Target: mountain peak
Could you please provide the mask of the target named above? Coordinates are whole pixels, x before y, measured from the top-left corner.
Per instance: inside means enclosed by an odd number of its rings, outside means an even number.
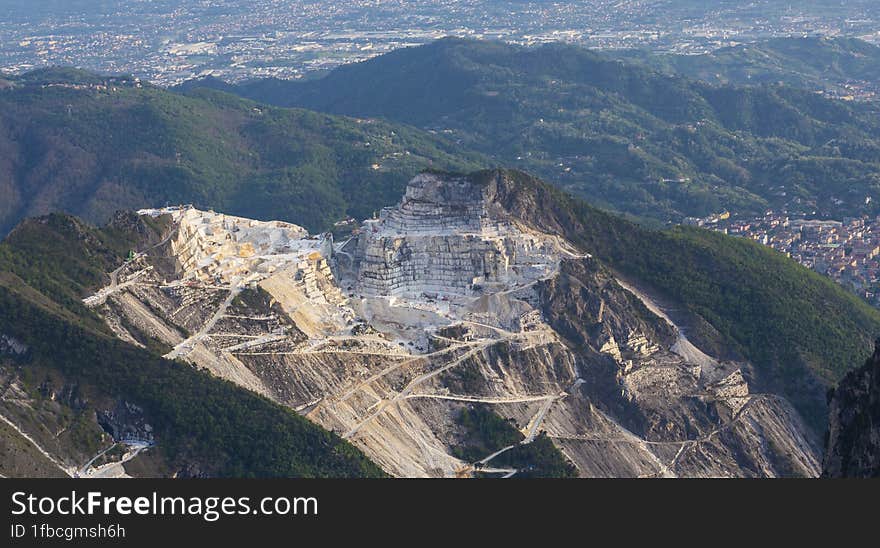
[[[566,236],[577,233],[575,207],[547,185],[521,172],[497,169],[467,174],[423,172],[410,180],[400,201],[366,220],[340,242],[325,234],[314,236],[291,224],[254,220],[186,207],[142,211],[150,220],[171,218],[167,237],[132,256],[110,276],[111,283],[84,300],[122,341],[167,348],[165,357],[184,360],[296,410],[355,444],[390,474],[405,476],[451,476],[493,474],[612,475],[816,475],[818,466],[808,430],[784,398],[769,398],[756,391],[748,363],[714,357],[700,349],[642,286],[618,277],[596,258],[581,252]],[[466,410],[514,421],[511,447],[485,450],[486,442],[466,425]],[[690,454],[692,437],[709,436],[723,425],[727,435]],[[681,445],[683,457],[673,461],[659,447]],[[610,449],[596,453],[597,442]]]

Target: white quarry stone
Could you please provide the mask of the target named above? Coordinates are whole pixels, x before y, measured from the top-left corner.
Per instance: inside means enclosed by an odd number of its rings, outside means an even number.
[[[240,285],[262,280],[279,270],[294,270],[308,285],[315,268],[327,268],[326,260],[332,252],[332,239],[331,235],[310,236],[304,228],[294,224],[278,221],[260,221],[200,210],[187,206],[158,209],[147,209],[137,212],[142,215],[158,216],[169,214],[177,227],[177,234],[171,243],[173,252],[180,262],[182,280],[197,279],[201,281]]]
[[[738,413],[750,399],[750,393],[748,385],[740,369],[737,369],[720,381],[710,387],[710,391],[718,398],[726,401],[733,411]]]
[[[556,273],[563,253],[556,236],[525,231],[505,219],[492,216],[487,209],[484,191],[465,178],[450,181],[437,175],[422,174],[412,180],[401,203],[397,207],[384,209],[378,219],[366,221],[358,239],[355,257],[358,272],[356,283],[358,292],[369,295],[392,295],[418,299],[452,294],[469,295],[484,289],[500,290],[530,283]]]
[[[613,336],[614,335],[609,335],[608,340],[600,347],[599,351],[606,354],[610,355],[617,363],[623,363],[622,357],[619,346]]]
[[[393,476],[470,476],[477,466],[492,469],[492,454],[475,464],[456,459],[450,449],[460,443],[455,418],[463,405],[485,404],[523,429],[528,443],[544,430],[584,476],[663,476],[738,475],[755,470],[775,474],[761,447],[778,446],[797,457],[802,475],[818,474],[818,463],[794,413],[774,398],[750,393],[743,375],[700,351],[644,292],[622,282],[657,317],[638,321],[667,321],[676,337],[656,341],[657,334],[643,332],[625,304],[585,287],[573,299],[577,318],[598,328],[585,336],[582,349],[574,350],[548,323],[547,286],[560,282],[562,261],[588,258],[557,235],[540,232],[488,202],[487,190],[468,179],[423,173],[410,182],[401,203],[364,222],[349,240],[335,244],[329,235],[311,236],[300,226],[274,221],[255,221],[186,207],[144,210],[141,215],[171,215],[174,230],[164,251],[180,265],[170,283],[148,267],[149,257],[142,256],[111,276],[113,283],[91,298],[120,337],[135,338],[123,326],[131,326],[174,347],[171,354],[285,405],[351,441]],[[635,434],[623,426],[626,416],[612,416],[599,408],[622,410],[633,405],[658,428]],[[719,417],[690,404],[694,397],[726,405]],[[246,288],[261,288],[271,302],[236,299]],[[588,398],[578,386],[592,384],[600,393]],[[594,407],[591,397],[610,399]],[[701,431],[687,432],[688,423]]]

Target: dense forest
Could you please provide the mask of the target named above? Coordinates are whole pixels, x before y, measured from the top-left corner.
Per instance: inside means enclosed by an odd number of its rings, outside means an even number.
[[[499,165],[520,168],[540,176],[597,205],[666,221],[727,210],[753,214],[769,207],[807,214],[837,216],[878,213],[877,201],[865,201],[880,190],[880,124],[876,105],[829,100],[813,92],[773,83],[747,87],[711,85],[571,45],[549,44],[531,48],[460,39],[444,39],[425,46],[398,50],[362,63],[342,66],[322,78],[299,82],[260,80],[238,86],[237,93],[265,102],[346,115],[382,118],[425,128],[492,157]],[[189,93],[199,85],[190,83]]]

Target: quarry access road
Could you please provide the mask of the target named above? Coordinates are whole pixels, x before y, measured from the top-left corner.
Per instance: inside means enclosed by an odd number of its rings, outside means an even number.
[[[538,411],[534,417],[530,420],[525,433],[525,439],[519,443],[524,444],[532,443],[537,436],[541,425],[542,425],[547,413],[555,402],[564,398],[569,395],[572,391],[585,382],[582,378],[578,377],[567,389],[556,395],[549,397],[547,401]]]
[[[383,377],[401,368],[414,363],[451,352],[466,347],[479,345],[481,343],[469,342],[464,343],[457,341],[458,345],[447,347],[431,353],[421,355],[417,355],[390,366],[375,374],[369,377],[354,387],[348,390],[337,399],[331,399],[335,403],[340,403],[345,401],[350,398],[353,394]]]
[[[379,409],[363,420],[341,437],[348,439],[355,435],[364,425],[370,422],[386,410],[389,406],[394,405],[405,399],[407,395],[411,393],[414,388],[423,382],[438,375],[447,370],[457,365],[498,341],[492,340],[492,341],[481,343],[476,347],[466,352],[449,363],[437,369],[421,375],[410,382],[402,391],[397,394],[390,400],[383,400],[382,404]]]
[[[618,428],[621,434],[632,443],[640,447],[652,462],[657,466],[660,476],[666,478],[675,478],[678,476],[650,450],[647,442],[623,426],[611,416],[594,407],[593,409],[609,422]]]
[[[556,333],[550,327],[544,327],[531,331],[512,332],[503,328],[469,320],[461,320],[460,323],[472,325],[489,329],[499,334],[502,338],[493,340],[500,342],[504,340],[511,341],[515,340],[522,341],[531,345],[547,343],[548,342],[540,337],[551,337],[551,340],[556,340]],[[535,339],[538,339],[536,344]]]
[[[128,450],[119,461],[112,462],[104,464],[95,468],[89,468],[90,464],[96,459],[111,449],[115,444],[98,455],[76,476],[81,477],[94,479],[101,478],[129,478],[124,468],[124,464],[132,460],[142,452],[152,446],[147,443],[138,443],[130,445],[126,443]]]
[[[537,413],[532,419],[527,427],[527,433],[525,438],[520,444],[527,444],[533,442],[537,435],[540,427],[546,415],[550,408],[559,397],[554,397],[547,400],[545,404],[541,406],[541,407]]]
[[[469,396],[434,394],[408,394],[405,399],[424,398],[480,403],[493,404],[516,403],[523,403],[548,400],[553,401],[558,397],[554,395],[524,396],[501,397],[495,398],[485,398]]]
[[[234,286],[229,289],[229,293],[215,313],[196,334],[186,339],[174,347],[172,351],[163,356],[168,359],[176,359],[182,357],[186,357],[193,349],[196,343],[205,338],[210,331],[225,314],[232,302],[241,292],[243,288],[239,286]]]
[[[476,463],[482,466],[486,464],[498,456],[520,445],[518,442],[517,444],[513,444],[505,447],[489,455]]]
[[[147,252],[140,252],[132,256],[131,260],[126,261],[116,269],[108,273],[110,280],[110,284],[89,297],[83,299],[83,303],[90,308],[103,304],[110,295],[129,286],[133,285],[142,274],[154,270],[151,265],[133,274],[127,281],[119,285],[118,278],[120,272],[135,261],[143,257],[147,256]],[[174,230],[162,240],[148,249],[154,249],[163,245],[169,241],[174,233]]]
[[[270,343],[288,339],[288,335],[284,334],[267,334],[269,335],[256,336],[245,342],[221,349],[224,352],[235,353],[240,350],[245,350],[250,348],[264,345]],[[206,335],[210,337],[214,335]]]
[[[64,465],[39,445],[36,441],[9,419],[1,414],[0,415],[0,421],[2,421],[12,428],[23,438],[30,443],[45,457],[68,476],[72,477],[72,469]]]
[[[571,386],[561,393],[544,397],[546,402],[538,411],[529,422],[524,435],[524,439],[518,443],[507,446],[489,455],[476,463],[482,466],[486,464],[499,455],[520,445],[525,445],[533,442],[536,438],[540,428],[547,413],[555,402],[567,396],[576,388],[585,382],[582,378],[578,377]],[[503,477],[507,478],[512,476],[512,474]]]
[[[143,444],[131,445],[128,446],[129,450],[122,457],[122,459],[116,462],[109,462],[98,467],[87,471],[84,476],[88,478],[127,478],[132,477],[126,474],[124,464],[132,460],[151,446],[149,444],[141,443]]]
[[[549,436],[553,439],[577,441],[632,444],[639,446],[648,454],[650,459],[657,465],[659,475],[663,477],[677,477],[674,471],[678,461],[687,450],[697,447],[702,443],[707,443],[720,433],[731,428],[742,420],[747,408],[766,396],[762,394],[754,394],[749,397],[749,401],[729,420],[699,438],[680,440],[644,440],[624,427],[600,410],[595,410],[618,429],[622,436],[618,437],[613,437],[598,435],[555,435]],[[649,446],[675,446],[679,446],[678,451],[668,465],[663,463],[649,448]]]
[[[623,437],[611,438],[606,436],[594,435],[552,435],[551,438],[556,439],[579,441],[597,441],[613,443],[634,443],[640,445],[665,446],[672,445],[680,445],[684,447],[696,444],[709,442],[714,437],[720,433],[730,428],[742,419],[742,411],[752,402],[748,402],[743,409],[732,418],[703,436],[699,438],[680,440],[645,440],[628,431],[632,435]],[[622,427],[615,423],[618,428]]]
[[[111,284],[101,289],[93,295],[86,298],[82,301],[86,307],[91,308],[104,304],[109,296],[137,283],[137,280],[144,274],[152,270],[153,266],[148,266],[141,270],[134,273],[129,279],[122,283],[118,283],[118,271],[126,265],[109,274],[111,277]]]
[[[528,338],[538,332],[523,332],[515,333],[505,329],[476,322],[465,321],[461,322],[480,326],[494,330],[502,337],[498,339],[490,339],[466,343],[456,348],[469,344],[475,346],[445,365],[417,377],[408,383],[405,388],[389,400],[380,400],[378,409],[355,425],[352,429],[341,436],[345,439],[349,439],[353,436],[365,425],[369,423],[391,406],[405,400],[418,385],[452,368],[489,347],[500,342]],[[555,400],[567,396],[566,391],[556,395],[547,397],[547,404],[543,406],[536,417],[530,422],[531,428],[527,437],[529,443],[534,439],[547,411]],[[583,380],[577,379],[571,388],[576,387]],[[399,367],[404,364],[397,364],[391,367]],[[429,355],[424,355],[417,358],[424,358]],[[365,386],[365,382],[358,386]]]
[[[518,471],[517,469],[509,468],[480,468],[479,470],[475,470],[481,473],[487,473],[494,474],[492,473],[500,474],[504,474],[503,479],[509,478],[516,474]]]
[[[96,460],[118,445],[115,442],[98,453],[93,457],[76,472],[76,477],[81,477],[79,476],[85,475],[91,466]]]

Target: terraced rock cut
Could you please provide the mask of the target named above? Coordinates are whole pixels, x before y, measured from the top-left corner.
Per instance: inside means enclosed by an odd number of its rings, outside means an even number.
[[[184,360],[287,406],[354,443],[386,471],[394,476],[427,477],[567,475],[645,477],[819,475],[817,448],[797,412],[781,396],[754,392],[744,372],[749,364],[718,359],[694,345],[645,288],[619,278],[586,251],[506,207],[512,183],[500,172],[488,177],[424,173],[411,180],[402,201],[367,220],[348,238],[337,242],[330,234],[312,235],[294,224],[246,219],[186,207],[145,210],[140,214],[170,220],[170,234],[160,243],[135,255],[111,276],[112,283],[86,299],[120,338],[138,345],[163,345],[167,357]]]

